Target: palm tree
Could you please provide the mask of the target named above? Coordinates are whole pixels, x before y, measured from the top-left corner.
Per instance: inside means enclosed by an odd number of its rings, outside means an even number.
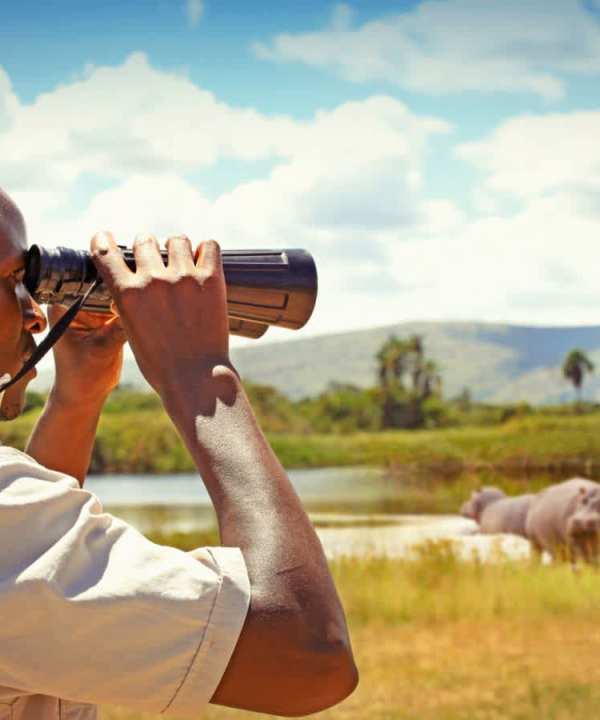
[[[433,394],[441,394],[441,379],[436,365],[425,357],[424,344],[421,336],[413,335],[406,339],[390,336],[377,353],[378,377],[382,401],[382,427],[419,427],[423,421],[423,401]]]
[[[442,386],[441,385],[441,376],[439,373],[438,368],[435,362],[429,360],[425,362],[423,370],[423,379],[421,395],[425,399],[433,395],[441,395]]]
[[[394,336],[390,336],[377,354],[379,383],[385,389],[394,386],[402,385],[402,376],[405,370],[405,361],[407,349],[406,342]]]
[[[382,427],[396,427],[399,422],[399,414],[403,405],[404,394],[403,377],[405,372],[406,350],[406,345],[405,341],[391,335],[382,346],[377,354],[379,384],[382,392]]]
[[[581,400],[581,391],[584,378],[587,373],[591,373],[594,369],[594,365],[585,353],[579,349],[574,349],[567,354],[563,363],[562,370],[563,376],[573,384],[576,394],[576,401],[578,404]]]

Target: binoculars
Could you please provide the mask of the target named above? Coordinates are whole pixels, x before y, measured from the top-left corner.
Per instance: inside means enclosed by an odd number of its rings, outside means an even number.
[[[304,326],[311,316],[317,297],[317,275],[315,263],[311,255],[301,248],[280,250],[222,250],[222,261],[227,290],[227,301],[230,333],[249,338],[260,338],[270,326],[298,329]],[[40,304],[69,304],[85,294],[98,278],[97,270],[89,252],[63,247],[49,249],[33,244],[26,255],[24,283],[33,298]],[[91,292],[82,309],[98,312],[110,312],[112,300],[107,286],[101,283]],[[135,258],[132,250],[119,246],[128,267],[135,272]],[[164,249],[160,254],[167,264],[167,253]]]

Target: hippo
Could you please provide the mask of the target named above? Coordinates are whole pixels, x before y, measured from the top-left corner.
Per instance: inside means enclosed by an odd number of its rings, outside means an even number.
[[[596,562],[598,552],[597,534],[600,529],[600,484],[584,478],[573,478],[549,487],[540,492],[531,506],[526,520],[526,533],[536,550],[549,552],[554,558],[569,559],[574,563],[579,559],[589,562]]]
[[[526,494],[508,498],[503,491],[494,487],[485,487],[472,493],[471,498],[461,507],[461,514],[478,522],[480,532],[487,534],[507,533],[527,538],[525,526],[528,511],[536,495],[532,494]]]
[[[570,544],[576,548],[578,555],[588,562],[595,564],[599,556],[600,518],[600,486],[585,490],[581,489],[577,497],[576,507],[567,522],[567,534]]]
[[[497,501],[506,497],[504,492],[498,488],[489,486],[478,489],[472,492],[470,499],[462,505],[460,512],[462,516],[472,519],[479,523],[483,510],[489,505]]]

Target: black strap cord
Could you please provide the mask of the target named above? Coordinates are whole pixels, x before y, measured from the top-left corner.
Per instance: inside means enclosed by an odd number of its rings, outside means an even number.
[[[99,277],[90,287],[85,294],[77,298],[55,325],[49,332],[45,339],[38,345],[30,357],[23,365],[16,375],[8,381],[0,386],[0,394],[22,378],[40,361],[57,342],[66,330],[78,312],[101,282]]]

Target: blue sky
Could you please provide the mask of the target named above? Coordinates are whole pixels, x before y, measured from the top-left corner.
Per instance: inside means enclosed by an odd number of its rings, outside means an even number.
[[[331,15],[331,6],[321,2],[266,2],[258,4],[222,1],[203,3],[202,17],[192,26],[186,3],[175,0],[116,0],[82,3],[78,0],[46,2],[28,0],[22,3],[12,3],[3,8],[3,26],[2,49],[3,63],[23,99],[31,101],[38,93],[50,90],[90,62],[97,65],[113,65],[121,63],[132,50],[144,50],[157,67],[186,69],[195,81],[216,92],[227,102],[259,107],[263,112],[291,112],[305,116],[317,107],[346,99],[348,90],[326,77],[307,77],[307,73],[281,69],[257,60],[250,50],[250,44],[291,29],[308,30],[324,25]],[[383,13],[390,4],[383,2],[363,2],[354,6],[358,14],[366,19]],[[300,99],[297,94],[310,86],[310,92]],[[413,3],[394,3],[397,8],[410,7]],[[365,94],[354,89],[357,97]]]
[[[600,4],[594,0],[459,0],[248,3],[224,0],[26,1],[1,7],[0,43],[0,185],[16,197],[26,216],[32,240],[83,246],[97,226],[113,228],[126,243],[137,230],[153,230],[159,235],[184,231],[198,239],[211,233],[225,246],[303,245],[317,257],[321,280],[319,304],[306,335],[415,319],[474,319],[539,324],[599,323],[600,293],[593,268],[598,258],[600,155],[596,140],[600,126]]]

